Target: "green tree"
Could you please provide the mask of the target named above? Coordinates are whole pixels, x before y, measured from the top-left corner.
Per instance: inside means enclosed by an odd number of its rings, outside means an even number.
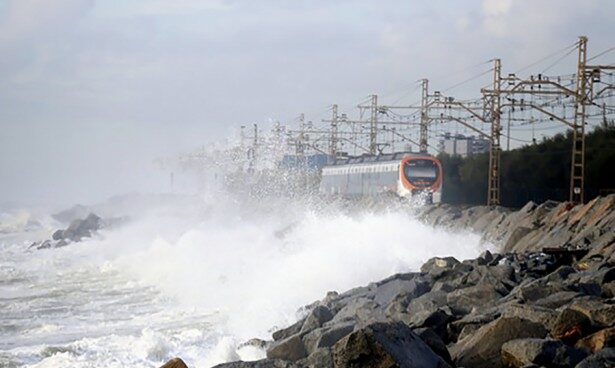
[[[501,191],[502,205],[513,207],[521,207],[530,200],[541,202],[550,199],[563,201],[568,199],[572,138],[571,132],[543,139],[541,143],[524,146],[514,150],[503,152],[501,158]],[[443,195],[443,202],[454,204],[485,204],[487,196],[487,184],[488,154],[479,154],[464,158],[442,154],[438,156],[442,163],[444,172]],[[612,171],[615,167],[615,126],[604,124],[586,135],[586,151],[585,180],[586,199],[590,199],[602,193],[615,190],[615,175]]]

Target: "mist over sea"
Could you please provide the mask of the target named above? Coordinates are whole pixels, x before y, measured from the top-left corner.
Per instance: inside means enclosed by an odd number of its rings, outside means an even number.
[[[120,197],[92,207],[102,218],[121,217],[126,219],[122,224],[101,230],[93,237],[61,248],[37,250],[28,248],[32,242],[48,238],[53,230],[67,226],[52,217],[50,212],[12,209],[2,212],[0,219],[0,367],[157,367],[173,356],[180,356],[192,367],[209,367],[218,363],[240,359],[251,360],[263,357],[265,353],[253,347],[238,348],[241,343],[253,337],[268,339],[273,328],[285,326],[297,320],[299,307],[324,297],[328,291],[342,291],[384,278],[395,273],[415,270],[431,256],[453,256],[461,259],[476,257],[483,249],[478,236],[468,233],[451,233],[423,225],[413,218],[410,206],[398,205],[378,210],[353,210],[341,203],[323,203],[314,198],[278,198],[256,199],[212,189],[198,196],[176,195],[136,195]]]

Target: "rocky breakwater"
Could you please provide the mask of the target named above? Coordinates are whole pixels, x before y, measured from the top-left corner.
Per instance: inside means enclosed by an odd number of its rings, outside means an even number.
[[[62,247],[74,242],[80,242],[85,238],[89,238],[99,230],[108,226],[114,222],[111,219],[106,221],[93,213],[91,213],[83,219],[76,219],[72,221],[66,229],[58,229],[52,234],[51,239],[32,243],[29,248],[44,249]]]
[[[499,246],[503,252],[518,252],[545,251],[555,253],[556,249],[572,251],[568,255],[588,260],[606,260],[615,261],[615,194],[603,197],[597,197],[586,204],[574,206],[568,202],[548,201],[539,205],[533,202],[528,203],[517,212],[503,207],[475,206],[470,207],[445,205],[431,206],[419,209],[417,215],[423,222],[434,226],[462,230],[468,229],[482,235],[483,239]]]
[[[592,368],[615,366],[615,263],[613,258],[615,214],[613,207],[614,195],[576,207],[561,203],[529,204],[519,211],[511,211],[503,208],[434,206],[421,210],[419,216],[423,221],[439,226],[483,232],[484,238],[501,246],[499,253],[484,252],[479,258],[461,261],[451,257],[430,259],[416,272],[397,274],[386,279],[341,293],[329,292],[323,299],[303,308],[303,317],[294,324],[273,333],[271,341],[251,341],[266,348],[267,358],[259,361],[225,363],[217,368],[270,367],[282,368],[303,367],[566,367]]]

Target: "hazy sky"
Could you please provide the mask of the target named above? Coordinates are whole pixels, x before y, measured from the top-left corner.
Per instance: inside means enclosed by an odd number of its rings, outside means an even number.
[[[415,99],[415,80],[430,76],[434,90],[465,79],[485,67],[468,68],[499,56],[507,73],[573,43],[582,34],[589,36],[590,55],[614,45],[615,1],[605,0],[469,0],[465,1],[267,0],[0,0],[0,202],[88,202],[129,190],[157,190],[167,185],[166,176],[154,171],[152,159],[186,150],[227,137],[234,127],[248,122],[289,121],[304,111],[309,119],[319,120],[329,104],[338,103],[348,109],[371,93],[382,94],[384,102],[401,98]],[[478,96],[478,86],[455,89],[457,95]]]

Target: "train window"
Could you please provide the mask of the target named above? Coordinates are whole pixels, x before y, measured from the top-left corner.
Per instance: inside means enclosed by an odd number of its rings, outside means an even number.
[[[412,183],[416,185],[431,185],[436,180],[438,173],[438,167],[436,163],[431,160],[419,159],[412,159],[414,160],[407,161],[404,166],[404,174],[407,179]]]

